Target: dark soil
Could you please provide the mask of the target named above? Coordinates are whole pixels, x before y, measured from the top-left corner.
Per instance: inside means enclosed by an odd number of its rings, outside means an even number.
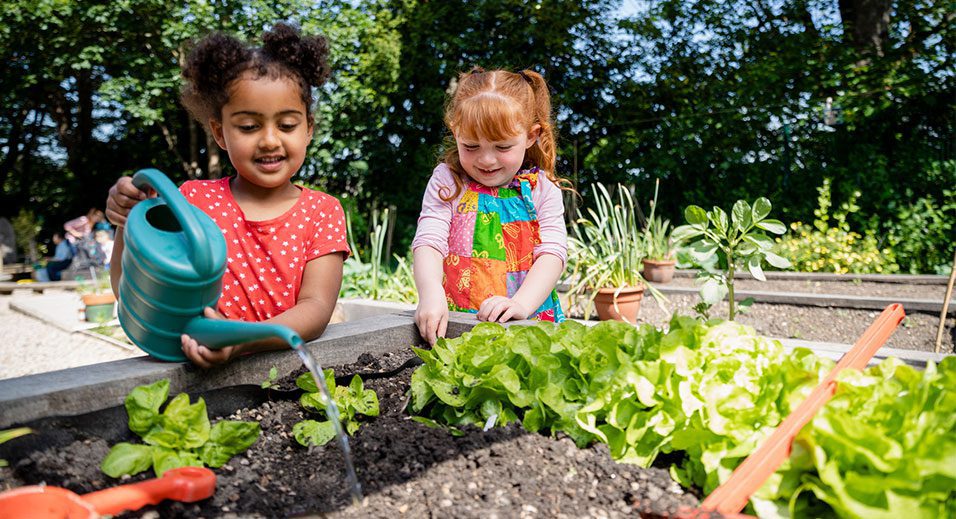
[[[855,281],[851,279],[846,281],[830,280],[822,281],[775,279],[769,279],[765,281],[744,278],[735,280],[735,286],[737,290],[842,295],[912,299],[937,300],[941,301],[945,297],[946,284],[913,284],[892,282]],[[668,285],[678,287],[694,287],[694,277],[676,276]]]
[[[786,305],[757,302],[749,311],[736,317],[737,322],[754,327],[759,334],[775,338],[787,338],[834,343],[853,344],[873,322],[881,312],[873,310]],[[921,312],[907,312],[907,316],[886,343],[885,347],[930,352],[934,351],[935,340],[940,316]],[[638,319],[662,327],[670,321],[671,313],[662,309],[653,298],[645,295]],[[699,301],[698,295],[667,295],[667,307],[684,315],[694,315],[694,307]],[[941,353],[955,353],[956,319],[951,314],[945,322]],[[728,314],[727,303],[721,303],[710,309],[710,316],[726,318]]]
[[[404,368],[397,376],[384,378],[363,377],[380,398],[381,416],[368,420],[350,441],[355,467],[365,495],[361,503],[352,504],[346,488],[342,456],[336,442],[310,449],[299,446],[291,436],[292,425],[306,417],[295,396],[291,377],[282,382],[271,400],[257,407],[238,410],[228,418],[260,421],[263,433],[257,443],[217,471],[217,492],[211,499],[193,504],[167,503],[125,515],[131,517],[261,517],[294,516],[318,513],[334,517],[429,517],[613,517],[674,512],[679,506],[695,506],[699,499],[675,483],[664,468],[643,469],[614,462],[602,444],[579,450],[570,439],[528,433],[516,426],[485,431],[470,429],[461,437],[411,421],[404,411],[412,368]],[[80,494],[119,484],[101,473],[98,465],[110,448],[105,440],[69,430],[75,439],[62,448],[38,450],[21,459],[9,459],[14,469],[0,469],[4,487],[44,483],[68,488]],[[337,375],[388,371],[401,365],[412,356],[409,352],[376,358],[366,355],[359,363],[336,370]],[[126,480],[130,482],[153,476],[150,472]]]

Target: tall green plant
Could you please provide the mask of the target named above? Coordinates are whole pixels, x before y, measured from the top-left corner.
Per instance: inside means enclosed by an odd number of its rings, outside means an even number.
[[[646,256],[648,259],[660,261],[672,259],[673,255],[674,245],[672,237],[669,231],[670,221],[662,218],[657,212],[658,203],[657,205],[660,180],[658,178],[655,183],[654,197],[651,203],[651,211],[649,217],[645,220],[643,232]]]
[[[391,270],[383,260],[386,236],[389,232],[389,209],[380,212],[373,212],[371,219],[374,223],[370,238],[370,244],[364,259],[362,251],[356,244],[350,218],[347,215],[347,226],[352,256],[346,260],[343,272],[343,279],[340,297],[357,297],[408,303],[417,303],[417,292],[415,288],[411,260],[392,254],[397,266]]]
[[[729,307],[729,319],[734,320],[736,313],[734,294],[734,276],[736,271],[746,266],[755,279],[766,281],[761,265],[764,261],[777,268],[787,268],[791,265],[788,260],[772,252],[774,242],[764,232],[780,235],[786,233],[786,226],[779,220],[767,218],[772,208],[771,202],[762,196],[756,200],[752,206],[742,199],[734,204],[730,218],[723,209],[716,206],[709,212],[696,205],[687,206],[684,213],[687,224],[676,228],[672,234],[674,240],[689,242],[690,255],[701,269],[698,279],[701,284],[700,296],[707,305],[714,305],[727,295]],[[715,255],[719,259],[716,266],[712,260]],[[719,270],[719,265],[724,265],[724,270]]]
[[[644,256],[642,233],[638,226],[635,206],[629,190],[622,185],[617,185],[615,199],[603,184],[596,182],[594,192],[595,206],[587,210],[589,217],[583,217],[579,211],[578,218],[572,223],[571,234],[568,239],[571,286],[569,292],[573,296],[590,291],[587,303],[592,302],[599,288],[614,288],[620,290],[626,287],[637,287],[645,284],[640,272],[641,262]],[[585,315],[586,319],[590,305],[586,304]]]

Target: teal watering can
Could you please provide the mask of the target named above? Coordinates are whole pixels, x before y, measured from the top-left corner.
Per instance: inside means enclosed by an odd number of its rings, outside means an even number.
[[[119,282],[118,316],[123,329],[134,344],[154,357],[168,361],[185,361],[180,336],[184,333],[213,349],[248,341],[276,337],[286,341],[294,349],[303,343],[296,332],[282,325],[210,319],[202,316],[205,307],[214,307],[221,293],[222,277],[226,267],[226,243],[221,231],[211,218],[189,203],[170,180],[156,168],[137,171],[133,178],[134,185],[143,191],[148,186],[157,192],[158,197],[145,200],[135,205],[128,215],[124,236],[125,246],[122,256],[122,275]]]

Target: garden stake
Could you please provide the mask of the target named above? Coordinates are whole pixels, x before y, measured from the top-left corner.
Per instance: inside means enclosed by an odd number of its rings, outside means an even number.
[[[837,386],[836,377],[841,371],[848,368],[862,370],[879,348],[883,345],[905,316],[902,306],[897,303],[886,307],[873,323],[823,380],[793,412],[781,423],[765,441],[738,466],[729,479],[713,491],[701,505],[702,512],[715,511],[724,514],[735,514],[742,510],[751,497],[790,455],[793,439],[815,414],[834,394]]]
[[[956,281],[956,249],[954,249],[954,255],[953,262],[942,307],[935,343],[935,353],[940,353],[943,332],[945,322],[948,312],[949,303],[952,295],[954,285],[954,281]]]

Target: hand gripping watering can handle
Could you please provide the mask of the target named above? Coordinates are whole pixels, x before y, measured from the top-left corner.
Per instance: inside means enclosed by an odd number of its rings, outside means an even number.
[[[166,203],[181,226],[186,237],[195,270],[201,276],[206,277],[214,275],[216,270],[207,238],[200,223],[189,204],[177,188],[163,173],[156,169],[143,169],[136,172],[133,177],[133,185],[142,190],[147,186],[153,188]]]

